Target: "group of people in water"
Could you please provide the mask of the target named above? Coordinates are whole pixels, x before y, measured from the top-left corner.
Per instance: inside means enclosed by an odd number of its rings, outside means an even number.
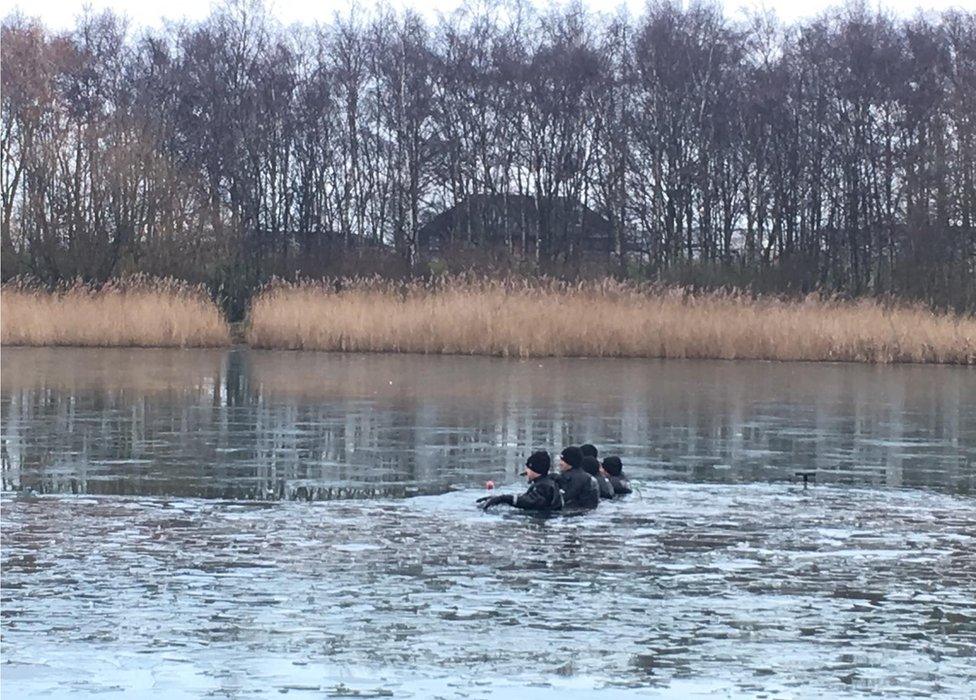
[[[524,473],[530,483],[527,491],[520,495],[508,494],[478,498],[477,503],[486,510],[496,505],[504,504],[525,510],[549,512],[569,508],[595,508],[602,499],[611,499],[631,493],[629,482],[623,473],[621,458],[614,456],[607,457],[601,462],[598,458],[598,449],[589,443],[581,446],[571,446],[564,449],[559,456],[558,473],[551,476],[551,457],[547,451],[536,451],[526,460]]]

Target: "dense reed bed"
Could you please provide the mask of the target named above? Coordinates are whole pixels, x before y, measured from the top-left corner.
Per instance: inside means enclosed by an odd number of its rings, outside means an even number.
[[[204,289],[173,280],[152,280],[137,278],[105,285],[97,290],[81,283],[54,291],[41,290],[26,284],[6,284],[0,291],[0,344],[7,346],[75,346],[202,347],[226,345],[231,341],[229,327]]]
[[[938,314],[920,307],[890,306],[874,301],[756,299],[732,293],[690,294],[683,290],[633,286],[611,282],[580,284],[465,281],[455,279],[434,285],[397,285],[370,280],[271,286],[253,301],[246,340],[254,347],[311,350],[475,354],[520,357],[568,356],[739,359],[976,364],[976,318]]]

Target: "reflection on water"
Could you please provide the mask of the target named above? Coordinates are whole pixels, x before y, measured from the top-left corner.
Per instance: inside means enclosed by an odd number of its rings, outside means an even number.
[[[587,440],[622,454],[633,476],[714,482],[789,480],[797,469],[817,469],[819,482],[921,487],[971,494],[976,483],[976,374],[971,368],[622,360],[556,360],[508,361],[485,358],[398,356],[236,351],[12,349],[2,353],[3,488],[32,487],[42,493],[161,495],[270,500],[392,496],[438,492],[514,476],[515,467],[528,450]]]
[[[5,349],[2,355],[2,686],[3,697],[303,697],[586,698],[706,696],[827,697],[855,695],[968,697],[976,683],[976,371],[960,368],[752,363],[556,360],[524,362],[491,359],[206,351]],[[584,516],[537,519],[510,512],[483,514],[471,505],[487,477],[515,490],[515,467],[531,448],[585,441],[623,455],[638,493]],[[819,471],[818,484],[809,490],[788,482],[798,469]],[[29,500],[9,493],[29,487],[41,495]]]

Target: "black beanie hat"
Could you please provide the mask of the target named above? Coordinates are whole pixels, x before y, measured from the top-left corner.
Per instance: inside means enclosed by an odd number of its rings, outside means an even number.
[[[612,456],[604,459],[602,465],[605,471],[612,476],[620,476],[622,472],[622,463],[620,458],[616,456]]]
[[[582,463],[583,456],[579,448],[575,446],[565,447],[560,456],[561,459],[573,468],[579,468]]]
[[[531,470],[536,473],[542,475],[548,474],[551,466],[551,459],[549,453],[545,451],[536,451],[529,456],[525,463],[526,468]]]
[[[584,457],[589,457],[598,458],[598,449],[594,445],[590,444],[584,444],[579,447],[581,452]]]
[[[600,462],[595,457],[589,456],[584,456],[582,460],[582,470],[593,476],[597,476],[599,474]]]

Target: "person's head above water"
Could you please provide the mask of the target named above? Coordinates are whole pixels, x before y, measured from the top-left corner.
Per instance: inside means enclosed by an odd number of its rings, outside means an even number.
[[[612,456],[604,459],[602,463],[603,469],[610,475],[619,477],[622,473],[622,463],[620,458],[616,456]]]
[[[584,471],[593,476],[598,476],[600,468],[600,462],[594,456],[583,456],[581,467]]]
[[[573,468],[578,468],[582,465],[583,456],[579,448],[575,446],[569,446],[564,449],[560,455],[560,468],[563,472]]]
[[[598,458],[598,449],[593,445],[588,443],[580,446],[580,451],[584,457]]]
[[[545,451],[536,451],[529,456],[525,463],[525,471],[522,473],[531,481],[542,476],[547,475],[551,467],[551,459],[549,453]]]

